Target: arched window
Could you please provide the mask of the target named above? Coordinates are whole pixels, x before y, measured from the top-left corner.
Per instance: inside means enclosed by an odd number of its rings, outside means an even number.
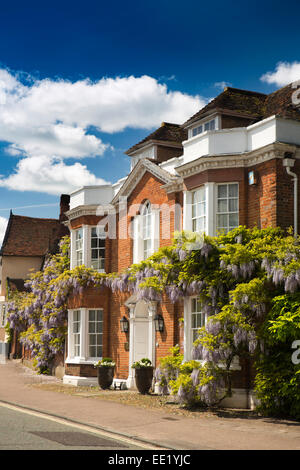
[[[144,260],[148,258],[152,253],[152,240],[153,236],[152,219],[151,205],[149,201],[147,201],[144,205],[141,212],[142,220],[142,228],[143,250],[143,258]]]

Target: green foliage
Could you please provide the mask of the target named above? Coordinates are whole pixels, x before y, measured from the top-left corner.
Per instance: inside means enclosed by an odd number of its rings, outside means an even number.
[[[279,295],[273,299],[273,306],[267,317],[261,333],[264,340],[264,352],[257,358],[256,365],[257,373],[255,379],[255,384],[257,395],[260,401],[259,410],[266,415],[295,418],[300,420],[300,364],[294,364],[292,358],[293,351],[292,346],[293,342],[300,339],[300,293]]]
[[[116,363],[110,358],[102,358],[104,359],[100,360],[96,363],[94,363],[94,367],[115,367]]]
[[[146,358],[143,358],[139,361],[135,361],[137,362],[133,363],[131,367],[134,369],[143,368],[145,368],[152,367],[152,363],[150,359]]]
[[[161,248],[146,260],[131,266],[122,273],[102,274],[81,265],[70,271],[67,244],[63,246],[60,253],[54,256],[43,271],[31,276],[31,292],[14,296],[10,319],[17,323],[22,339],[33,348],[38,368],[48,370],[52,355],[63,346],[66,330],[66,308],[68,296],[88,286],[111,288],[113,292],[118,291],[138,294],[138,300],[161,301],[164,294],[174,303],[190,296],[199,297],[207,321],[206,326],[201,328],[193,349],[193,359],[202,361],[184,363],[178,347],[173,348],[169,357],[161,359],[157,375],[161,388],[168,392],[177,393],[183,403],[192,403],[199,401],[211,405],[219,401],[222,378],[226,384],[226,395],[231,394],[231,365],[234,357],[253,357],[257,368],[256,389],[261,402],[261,409],[267,413],[281,413],[298,418],[298,404],[299,374],[298,368],[291,360],[293,341],[300,339],[300,239],[278,228],[254,229],[240,227],[214,238],[189,232],[175,233],[174,240],[171,246]],[[149,367],[152,363],[146,358],[131,367]]]
[[[13,330],[10,326],[8,322],[7,322],[4,328],[5,328],[6,335],[6,339],[7,343],[12,343],[13,335]]]

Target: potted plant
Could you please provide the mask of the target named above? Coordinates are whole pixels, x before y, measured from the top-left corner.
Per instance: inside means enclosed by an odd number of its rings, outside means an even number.
[[[145,394],[149,392],[150,387],[151,388],[153,377],[153,367],[151,362],[148,358],[144,358],[132,364],[132,368],[135,369],[135,378],[136,386],[138,390],[141,394]]]
[[[103,359],[94,364],[94,367],[98,368],[97,369],[97,371],[98,383],[101,389],[109,389],[113,381],[114,376],[115,362],[110,358],[103,358]]]

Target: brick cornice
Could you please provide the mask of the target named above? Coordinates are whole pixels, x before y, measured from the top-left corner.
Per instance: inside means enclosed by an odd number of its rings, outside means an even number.
[[[250,152],[246,152],[242,154],[201,156],[197,159],[177,167],[176,168],[177,173],[183,178],[185,178],[204,171],[214,169],[221,169],[241,167],[247,168],[267,161],[276,158],[283,159],[285,152],[289,152],[293,154],[295,158],[300,159],[300,148],[296,146],[279,142],[274,143]]]

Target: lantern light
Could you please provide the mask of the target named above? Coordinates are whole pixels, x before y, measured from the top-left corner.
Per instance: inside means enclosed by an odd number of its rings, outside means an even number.
[[[154,319],[155,325],[155,330],[161,332],[165,331],[164,330],[164,320],[162,316],[158,314],[157,313]]]
[[[121,331],[127,333],[129,330],[129,324],[128,320],[124,315],[123,317],[120,321]]]

